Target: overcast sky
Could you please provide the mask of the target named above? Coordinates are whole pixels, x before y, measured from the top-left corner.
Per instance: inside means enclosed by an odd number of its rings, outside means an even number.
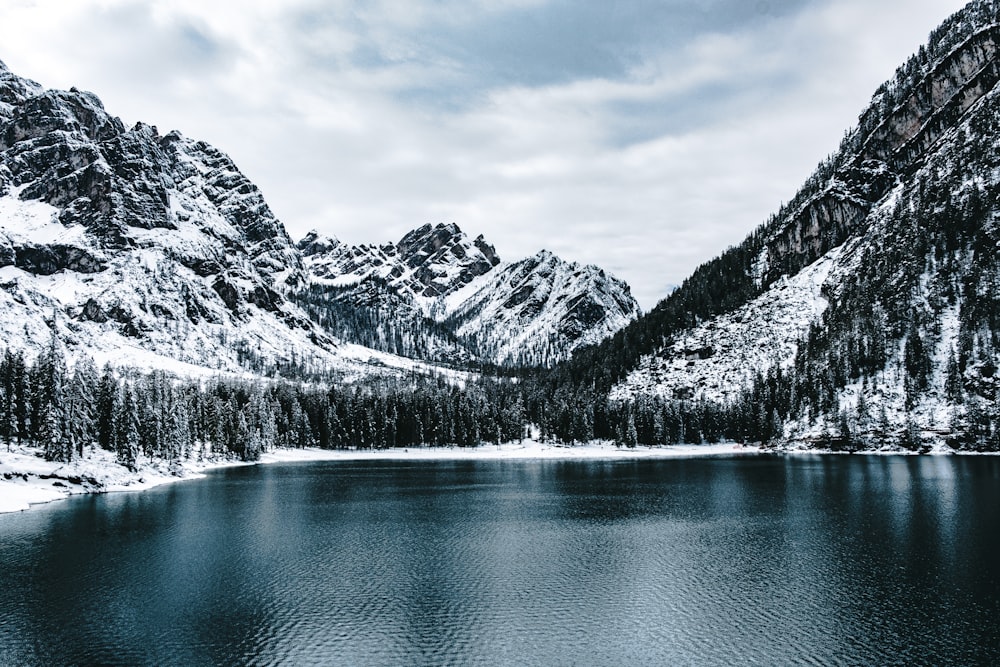
[[[139,120],[207,141],[226,151],[261,190],[294,239],[314,228],[351,243],[396,241],[407,231],[424,223],[455,222],[471,236],[483,233],[504,259],[519,259],[546,248],[567,259],[600,265],[629,282],[643,309],[649,309],[698,265],[740,240],[792,195],[821,159],[834,150],[874,92],[947,16],[966,4],[960,0],[548,0],[173,0],[5,0],[0,6],[0,57],[12,71],[53,88],[77,87],[98,93],[108,110],[130,124]]]

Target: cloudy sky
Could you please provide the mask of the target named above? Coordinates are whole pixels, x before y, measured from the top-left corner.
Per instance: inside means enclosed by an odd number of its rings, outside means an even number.
[[[139,120],[209,142],[228,152],[262,192],[295,239],[314,228],[352,243],[394,241],[421,223],[455,222],[471,236],[483,233],[504,259],[518,259],[545,248],[571,260],[598,264],[628,281],[646,310],[698,265],[738,241],[792,196],[820,159],[835,149],[874,91],[963,0],[239,0],[5,0],[0,6],[0,58],[15,72],[54,88],[78,87],[99,93],[108,109],[129,124]]]

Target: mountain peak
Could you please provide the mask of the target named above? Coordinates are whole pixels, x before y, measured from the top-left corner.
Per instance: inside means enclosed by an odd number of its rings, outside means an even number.
[[[296,244],[296,248],[306,256],[311,256],[327,252],[341,245],[340,241],[337,238],[319,234],[318,230],[312,229]]]
[[[416,296],[435,298],[446,295],[467,284],[476,277],[487,272],[501,262],[493,246],[486,243],[481,234],[472,242],[455,223],[433,225],[427,224],[406,234],[396,246],[398,257],[404,268],[400,275],[409,283],[410,288]]]
[[[467,236],[455,223],[439,223],[434,226],[426,224],[406,234],[396,245],[402,255],[409,256],[424,252],[429,256],[444,247],[459,245],[468,245]]]
[[[632,296],[628,285],[598,268],[565,261],[550,251],[543,250],[528,258],[500,266],[469,289],[473,290],[449,313],[448,319],[460,337],[476,341],[476,353],[499,363],[518,365],[548,365],[567,357],[578,347],[595,343],[619,330],[640,314],[640,309]]]

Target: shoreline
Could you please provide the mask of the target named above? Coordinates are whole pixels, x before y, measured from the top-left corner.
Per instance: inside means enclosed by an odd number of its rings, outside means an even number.
[[[69,463],[49,462],[37,456],[37,449],[16,446],[8,452],[0,448],[0,514],[25,511],[34,506],[65,499],[77,495],[142,491],[168,484],[203,478],[209,472],[226,468],[279,463],[333,462],[340,461],[395,461],[590,460],[637,460],[690,458],[762,454],[759,447],[728,444],[624,448],[608,443],[594,443],[569,446],[526,441],[502,446],[402,448],[375,450],[278,449],[263,453],[258,461],[223,459],[181,462],[172,466],[163,461],[144,462],[133,472],[115,462],[113,453],[102,450],[88,450],[83,457]]]
[[[906,451],[868,450],[853,453],[806,449],[766,449],[759,446],[732,443],[624,448],[605,441],[568,446],[525,440],[521,443],[472,447],[417,447],[370,450],[277,449],[263,453],[258,461],[242,461],[230,459],[210,459],[199,461],[185,461],[171,465],[163,461],[145,462],[133,472],[117,464],[112,453],[102,450],[88,450],[82,458],[69,463],[48,462],[37,456],[37,450],[25,447],[13,447],[10,452],[0,449],[0,514],[18,512],[76,495],[143,491],[167,484],[203,478],[209,472],[226,468],[281,463],[392,461],[587,461],[667,460],[671,459],[771,455],[802,457],[835,455],[906,456],[997,455],[991,452],[958,452],[938,448],[926,454]]]
[[[482,445],[474,447],[415,447],[378,450],[324,450],[312,448],[276,450],[262,454],[260,462],[264,464],[319,461],[355,461],[378,460],[419,461],[476,460],[634,460],[691,458],[764,453],[759,447],[738,445],[731,443],[704,445],[668,445],[657,447],[640,446],[633,448],[619,447],[610,443],[594,443],[575,445],[558,445],[526,441],[524,443],[497,445]]]

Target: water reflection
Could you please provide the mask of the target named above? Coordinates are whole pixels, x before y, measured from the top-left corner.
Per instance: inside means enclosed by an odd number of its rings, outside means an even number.
[[[148,493],[79,499],[0,519],[0,664],[490,664],[881,663],[986,664],[1000,662],[1000,461],[990,458],[837,457],[825,456],[660,461],[391,463],[287,465],[233,470]]]

